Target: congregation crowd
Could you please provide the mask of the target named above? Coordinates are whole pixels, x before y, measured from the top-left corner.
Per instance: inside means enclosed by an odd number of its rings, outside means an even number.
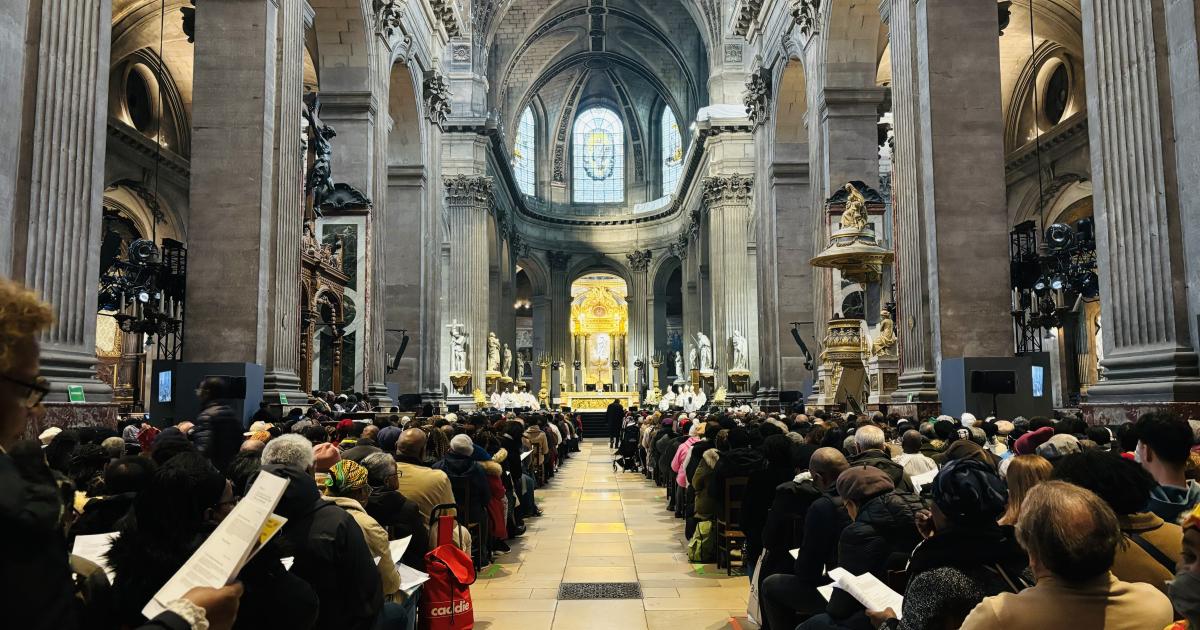
[[[294,408],[281,419],[270,420],[264,407],[246,429],[229,406],[226,379],[206,378],[195,391],[203,409],[196,418],[158,427],[140,419],[123,421],[121,427],[83,426],[67,430],[49,429],[28,440],[27,429],[41,417],[49,383],[39,375],[39,333],[52,322],[50,307],[20,286],[0,279],[0,574],[3,628],[64,630],[126,628],[184,630],[215,628],[360,629],[415,628],[421,591],[402,590],[398,563],[424,571],[428,552],[440,543],[458,546],[479,568],[510,548],[506,542],[525,533],[525,518],[541,516],[534,493],[579,446],[580,427],[572,417],[541,412],[427,415],[369,414],[369,420],[347,415],[369,411],[369,403],[353,395],[315,392],[307,409]],[[192,589],[150,620],[142,609],[205,541],[263,472],[283,478],[288,484],[274,512],[287,519],[281,530],[243,567],[229,587]],[[103,565],[70,553],[77,536],[115,533]],[[438,540],[438,520],[454,516],[452,540]],[[412,537],[401,558],[392,558],[389,542]]]
[[[666,490],[666,508],[685,521],[690,560],[738,564],[752,581],[750,613],[768,630],[905,628],[910,630],[1008,628],[1185,629],[1200,622],[1200,423],[1157,412],[1117,427],[1089,426],[1077,417],[981,420],[969,413],[917,421],[895,415],[765,414],[744,407],[716,412],[629,414],[621,433],[634,441],[643,472]],[[855,576],[869,573],[904,597],[900,609],[871,610],[840,588],[821,593],[839,569]],[[715,552],[716,542],[731,534],[744,551]]]

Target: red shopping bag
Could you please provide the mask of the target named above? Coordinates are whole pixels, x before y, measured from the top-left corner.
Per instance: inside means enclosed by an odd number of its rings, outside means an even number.
[[[472,602],[469,587],[475,582],[476,576],[472,558],[452,543],[456,519],[452,516],[443,515],[438,518],[438,545],[425,555],[426,569],[430,579],[423,585],[419,613],[419,626],[421,630],[472,630],[474,624]]]

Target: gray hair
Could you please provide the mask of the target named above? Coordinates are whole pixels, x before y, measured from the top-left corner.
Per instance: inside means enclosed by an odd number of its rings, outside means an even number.
[[[860,453],[869,450],[877,450],[883,447],[885,440],[885,435],[882,429],[877,426],[871,425],[866,425],[858,428],[854,435],[855,442]]]
[[[302,435],[294,434],[286,434],[268,442],[262,451],[261,460],[262,464],[280,464],[298,467],[303,470],[309,470],[314,465],[313,447],[311,442]]]
[[[120,437],[114,436],[106,438],[101,442],[101,446],[111,459],[116,459],[124,456],[125,446],[125,441]]]
[[[1016,526],[1016,535],[1019,543],[1048,570],[1065,581],[1078,583],[1106,573],[1112,566],[1118,546],[1122,541],[1122,534],[1115,514],[1106,502],[1089,490],[1063,481],[1045,481],[1034,486],[1025,497]]]
[[[397,471],[396,462],[394,458],[389,454],[385,452],[373,453],[362,459],[361,464],[368,471],[368,484],[373,487],[380,487],[384,485],[389,477],[394,477]]]

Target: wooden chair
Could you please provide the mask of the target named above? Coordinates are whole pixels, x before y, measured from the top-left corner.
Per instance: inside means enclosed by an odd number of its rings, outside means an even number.
[[[472,489],[469,477],[449,476],[457,507],[457,521],[470,533],[472,540],[471,553],[476,569],[481,569],[490,563],[490,532],[486,502],[481,510],[472,508]]]
[[[739,530],[741,506],[748,481],[748,477],[734,477],[726,480],[723,492],[723,507],[716,520],[717,550],[717,560],[718,568],[726,568],[727,574],[731,576],[735,562],[744,572],[744,552],[745,534]]]

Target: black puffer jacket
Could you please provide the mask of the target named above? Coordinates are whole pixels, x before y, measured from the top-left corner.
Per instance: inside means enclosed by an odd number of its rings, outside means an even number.
[[[916,495],[899,492],[888,492],[868,500],[860,507],[856,519],[843,530],[838,543],[838,565],[855,576],[870,572],[886,584],[889,570],[903,570],[910,555],[920,539],[915,523],[916,514],[926,506]],[[826,610],[835,619],[844,619],[856,614],[862,614],[863,606],[845,592],[837,588]]]
[[[208,404],[196,418],[191,435],[193,443],[198,451],[210,459],[218,470],[224,471],[237,453],[244,436],[241,422],[229,406],[215,402]]]
[[[892,460],[885,452],[877,449],[870,449],[848,459],[851,466],[858,466],[865,465],[877,468],[888,474],[897,490],[904,492],[913,492],[914,488],[910,479],[901,465]]]
[[[322,629],[372,630],[383,604],[382,589],[378,571],[361,529],[351,515],[333,503],[322,499],[311,476],[303,470],[279,464],[267,464],[261,470],[289,479],[290,483],[275,511],[289,520],[277,536],[283,556],[295,558],[290,572],[309,583],[320,598],[320,611],[315,628]]]

